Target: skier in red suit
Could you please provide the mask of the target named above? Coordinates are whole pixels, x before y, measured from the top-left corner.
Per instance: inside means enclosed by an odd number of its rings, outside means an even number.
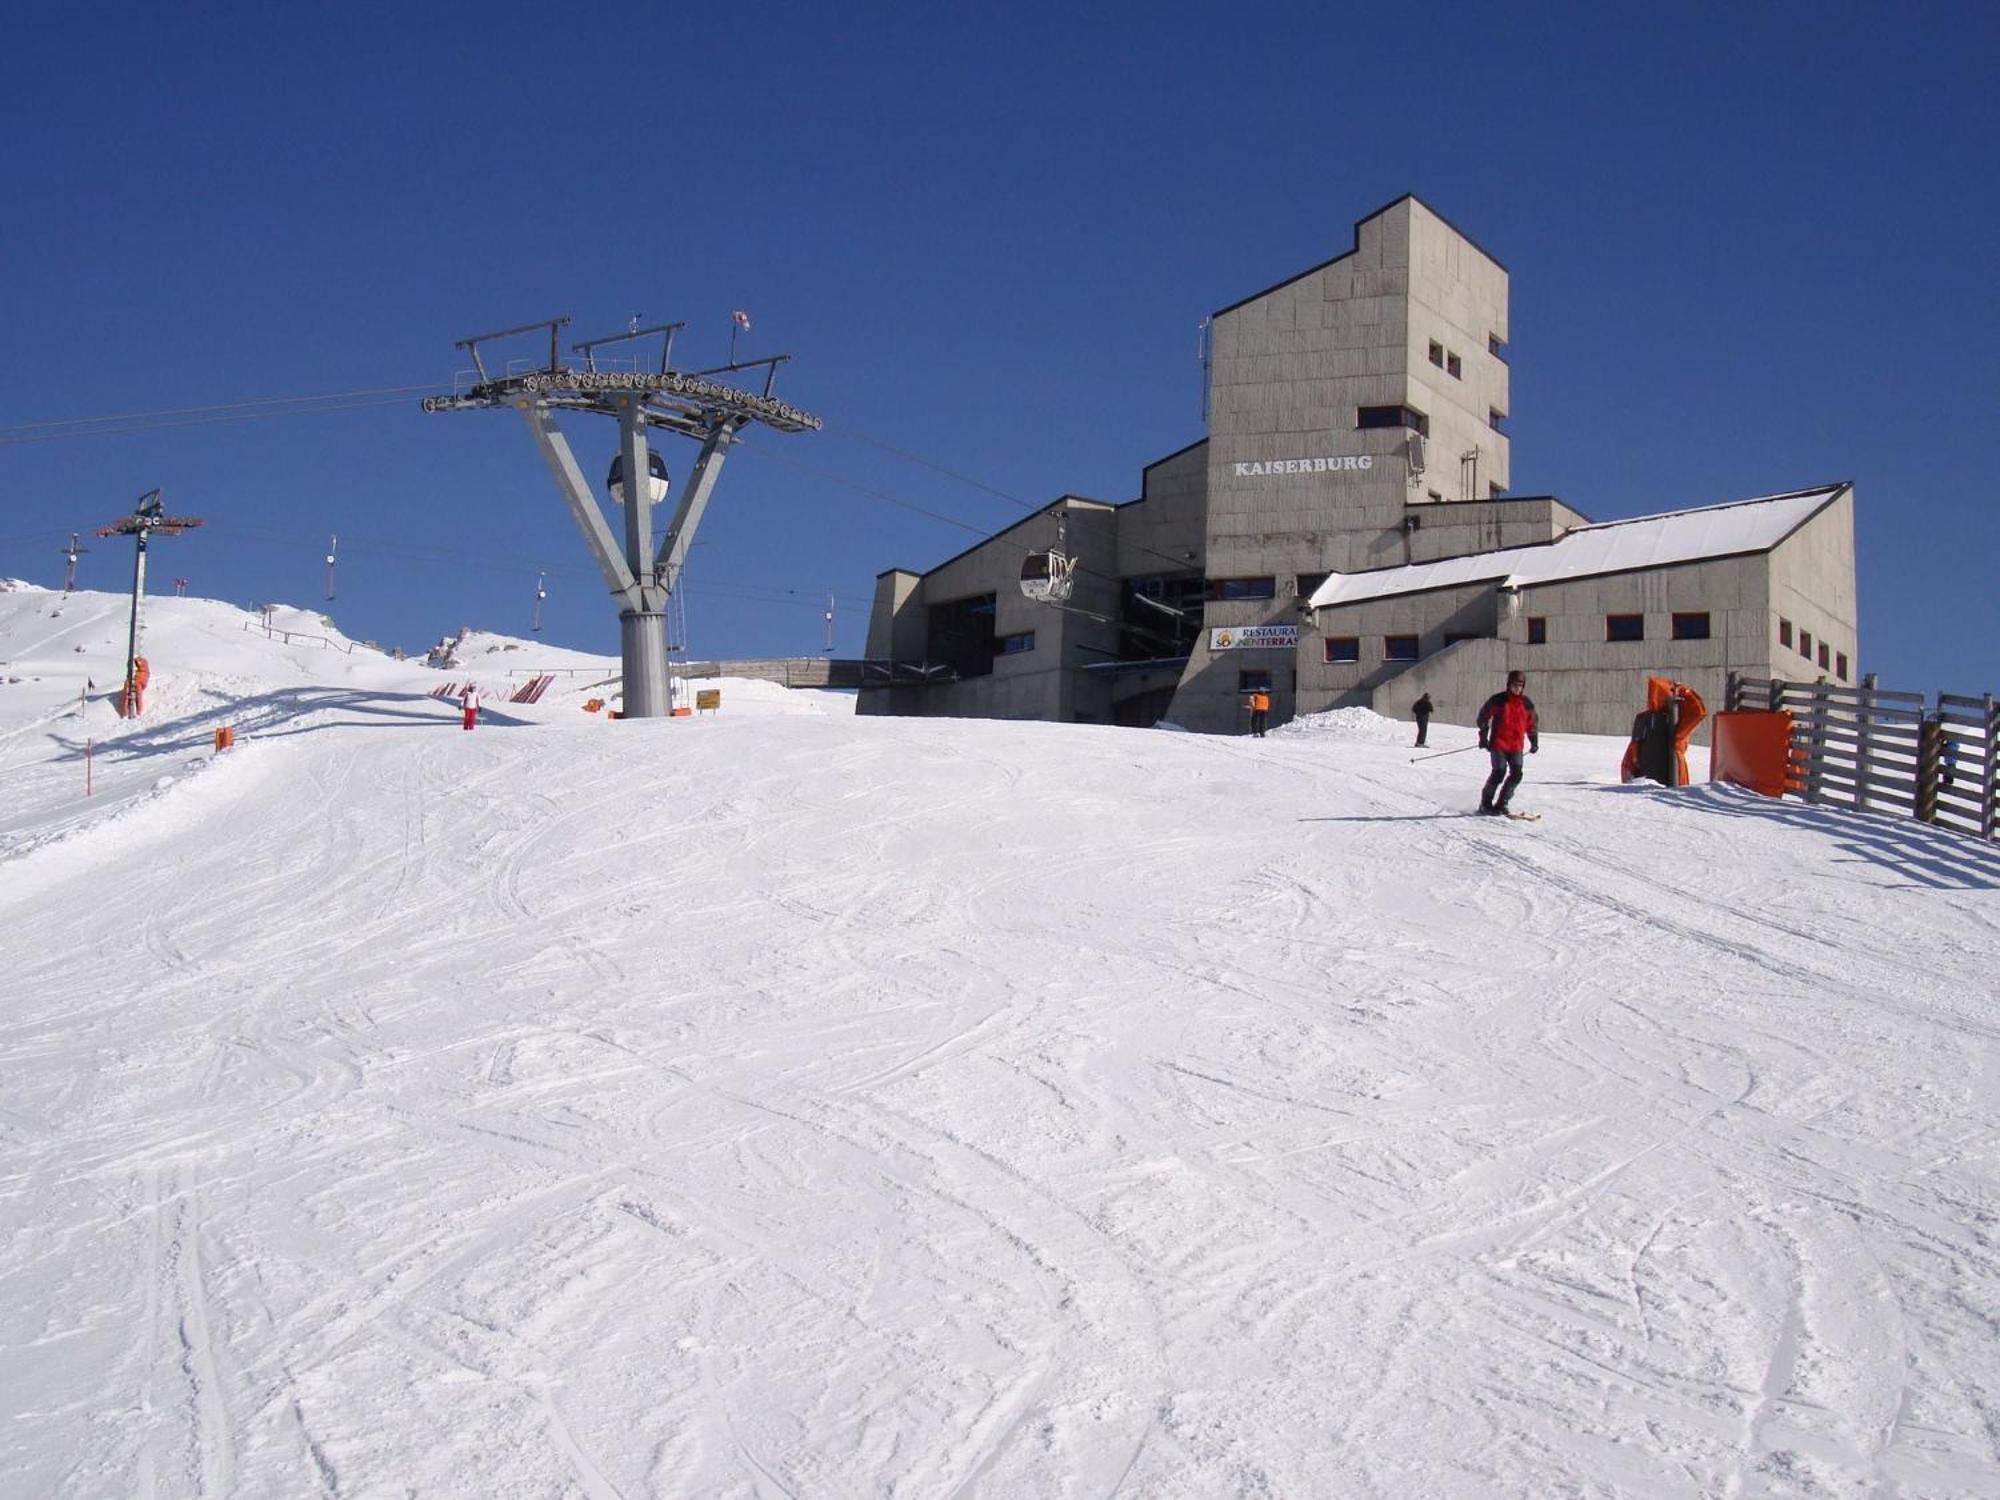
[[[1491,770],[1481,794],[1480,813],[1495,815],[1508,815],[1511,797],[1523,776],[1523,752],[1535,753],[1539,750],[1538,719],[1534,703],[1525,695],[1526,673],[1518,670],[1509,672],[1505,690],[1488,698],[1476,717],[1479,747],[1489,750]]]

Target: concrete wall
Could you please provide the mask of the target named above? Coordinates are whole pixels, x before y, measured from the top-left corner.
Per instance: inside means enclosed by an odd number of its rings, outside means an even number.
[[[860,713],[1110,722],[1110,682],[1075,670],[1083,663],[1117,651],[1117,632],[1110,626],[1023,596],[1018,581],[1024,556],[1053,547],[1058,537],[1055,519],[1043,511],[956,556],[909,585],[910,575],[899,570],[881,576],[870,628],[871,656],[877,639],[891,639],[896,660],[908,663],[928,662],[929,608],[990,593],[995,598],[994,636],[1034,633],[1033,650],[994,658],[991,673],[958,680],[864,689],[856,707]],[[1118,577],[1111,569],[1117,553],[1117,509],[1103,502],[1064,497],[1049,508],[1067,516],[1067,551],[1081,560],[1072,602],[1076,610],[1116,617],[1119,598]]]
[[[1816,680],[1822,674],[1834,681],[1859,682],[1863,672],[1858,645],[1858,615],[1853,528],[1854,495],[1851,486],[1780,545],[1774,553],[1766,634],[1771,650],[1769,675],[1796,681]],[[1809,660],[1797,651],[1800,630],[1810,631],[1814,639],[1814,656]],[[1778,626],[1781,617],[1793,625],[1793,646],[1787,649],[1779,643]],[[1828,644],[1828,665],[1822,669],[1817,661],[1820,642]],[[1844,679],[1837,672],[1839,653],[1848,656],[1848,673]]]
[[[1464,642],[1447,648],[1446,634],[1495,637],[1498,631],[1498,597],[1492,584],[1481,583],[1369,601],[1317,612],[1312,636],[1300,655],[1299,712],[1310,713],[1336,707],[1372,704],[1380,687],[1393,681],[1398,684],[1390,699],[1400,694],[1412,701],[1425,690],[1432,691],[1442,721],[1452,721],[1443,705],[1466,694],[1462,687],[1417,687],[1404,694],[1401,683],[1415,668],[1440,658],[1440,665],[1429,670],[1442,671],[1441,652],[1452,661],[1465,661]],[[1384,639],[1392,635],[1418,635],[1419,663],[1388,661]],[[1352,637],[1358,641],[1359,661],[1352,663],[1327,663],[1324,658],[1328,638]]]
[[[1408,199],[1398,207],[1408,225],[1408,370],[1412,404],[1431,416],[1427,471],[1416,487],[1426,499],[1434,491],[1448,500],[1485,500],[1494,484],[1504,490],[1511,485],[1511,444],[1505,433],[1489,424],[1489,411],[1510,412],[1510,372],[1504,360],[1490,351],[1489,338],[1508,341],[1508,273],[1424,204]],[[1433,340],[1461,361],[1458,377],[1429,362],[1428,346]],[[1460,455],[1477,450],[1476,492],[1466,492],[1473,479],[1470,466],[1460,466]]]
[[[1410,508],[1406,517],[1418,527],[1408,533],[1405,562],[1421,562],[1554,541],[1575,527],[1590,524],[1585,516],[1553,497],[1540,496],[1467,503],[1451,502]]]
[[[1487,341],[1508,336],[1506,271],[1418,201],[1406,197],[1357,225],[1353,251],[1216,315],[1211,328],[1206,557],[1209,578],[1274,577],[1278,595],[1270,601],[1211,601],[1205,623],[1210,627],[1303,622],[1293,591],[1299,573],[1367,571],[1440,554],[1450,534],[1485,529],[1526,540],[1549,540],[1556,518],[1548,506],[1515,512],[1458,512],[1433,541],[1403,524],[1414,505],[1430,512],[1429,486],[1443,477],[1445,498],[1459,500],[1458,455],[1477,447],[1482,453],[1480,489],[1509,482],[1508,440],[1487,423],[1490,408],[1506,409],[1508,372]],[[1229,733],[1241,725],[1239,670],[1267,664],[1238,651],[1211,661],[1204,638],[1189,663],[1170,716],[1190,729]],[[1288,664],[1272,660],[1275,722],[1326,704],[1326,688],[1316,685],[1318,643],[1306,636]],[[1404,429],[1359,429],[1359,408],[1399,404],[1422,410],[1430,422],[1425,475],[1414,476]],[[1428,362],[1433,339],[1459,357],[1459,377]]]
[[[1205,568],[1208,462],[1205,439],[1147,467],[1142,474],[1142,497],[1119,508],[1117,515],[1117,545],[1115,571],[1122,577],[1140,577],[1186,571],[1201,573]]]

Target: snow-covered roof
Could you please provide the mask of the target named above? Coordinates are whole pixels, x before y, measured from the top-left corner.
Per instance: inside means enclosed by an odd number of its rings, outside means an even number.
[[[1843,483],[1775,496],[1576,528],[1554,542],[1497,550],[1360,573],[1329,575],[1310,600],[1313,609],[1491,580],[1526,586],[1770,550],[1848,487]]]

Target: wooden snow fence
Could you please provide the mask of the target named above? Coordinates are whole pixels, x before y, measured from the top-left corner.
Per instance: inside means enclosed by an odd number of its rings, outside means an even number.
[[[1807,683],[1730,674],[1727,706],[1733,710],[1786,710],[1793,716],[1792,745],[1801,796],[1815,804],[1906,815],[1931,824],[1991,841],[2000,827],[2000,704],[1991,693],[1976,698],[1939,692],[1933,696],[1880,689],[1872,673],[1858,686],[1819,680]]]

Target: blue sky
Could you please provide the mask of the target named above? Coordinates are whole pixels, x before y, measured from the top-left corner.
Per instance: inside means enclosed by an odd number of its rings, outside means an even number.
[[[758,435],[729,459],[689,570],[689,643],[699,655],[814,654],[833,593],[838,651],[858,655],[875,573],[930,566],[1062,492],[1131,499],[1142,465],[1201,436],[1197,327],[1203,315],[1349,248],[1355,219],[1414,190],[1511,271],[1515,491],[1555,493],[1600,520],[1852,478],[1858,484],[1863,666],[1898,688],[2000,691],[2000,592],[1992,584],[2000,282],[1997,275],[2000,10],[1992,6],[1384,7],[1269,6],[599,8],[496,6],[17,10],[0,70],[0,279],[7,305],[0,377],[0,574],[59,584],[67,533],[114,520],[151,486],[208,527],[160,546],[156,575],[235,602],[322,603],[326,534],[341,536],[336,620],[351,635],[417,648],[463,623],[526,634],[537,571],[548,570],[547,639],[615,652],[616,616],[524,429],[507,413],[423,415],[420,390],[449,387],[467,333],[568,313],[575,337],[683,318],[682,362],[721,362],[734,307],[754,318],[742,354],[792,353],[779,393],[827,419],[821,435]],[[360,390],[351,410],[248,420],[146,419],[117,432],[29,425]],[[129,582],[129,547],[93,540],[80,580],[107,589]],[[573,419],[569,428],[593,478],[610,456],[611,423]]]

